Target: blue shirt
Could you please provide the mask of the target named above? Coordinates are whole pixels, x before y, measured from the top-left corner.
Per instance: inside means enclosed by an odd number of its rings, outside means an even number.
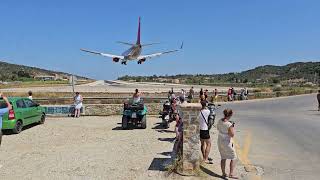
[[[3,115],[9,111],[9,109],[7,108],[3,108],[1,109],[0,110],[0,129],[2,129],[2,119]]]

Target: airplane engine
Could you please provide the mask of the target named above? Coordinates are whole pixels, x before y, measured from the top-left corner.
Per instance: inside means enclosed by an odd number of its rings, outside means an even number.
[[[120,59],[115,57],[115,58],[112,59],[114,63],[115,62],[119,62]]]
[[[138,64],[141,64],[147,60],[145,59],[140,59],[138,62]]]

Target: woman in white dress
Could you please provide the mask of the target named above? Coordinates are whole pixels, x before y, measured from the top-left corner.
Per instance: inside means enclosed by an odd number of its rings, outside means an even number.
[[[231,160],[230,165],[230,171],[229,178],[239,179],[234,174],[235,165],[235,161],[237,158],[233,141],[234,134],[234,123],[233,123],[229,121],[233,114],[233,111],[230,109],[226,109],[222,112],[224,113],[224,118],[218,121],[217,128],[219,132],[218,139],[218,147],[221,157],[221,164],[222,176],[226,177],[227,175],[225,171],[226,164],[226,160],[229,159]]]
[[[83,99],[83,98],[78,91],[77,93],[76,91],[76,96],[74,97],[75,113],[74,117],[75,117],[79,118],[80,116],[81,109],[83,104],[82,105]]]

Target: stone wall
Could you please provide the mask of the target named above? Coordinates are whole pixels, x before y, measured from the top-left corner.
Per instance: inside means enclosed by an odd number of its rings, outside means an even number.
[[[182,165],[182,173],[186,175],[194,175],[198,173],[200,169],[200,164],[202,160],[201,150],[200,145],[200,128],[198,116],[200,111],[201,107],[199,103],[187,103],[179,106],[178,105],[178,109],[181,114],[183,121],[183,142]]]
[[[102,116],[117,115],[121,115],[121,114],[123,110],[123,104],[85,104],[83,110],[83,115],[90,116]],[[61,116],[66,116],[69,114],[69,110],[70,106],[68,105],[45,105],[46,111],[48,115]],[[148,115],[158,115],[160,110],[162,109],[162,104],[158,103],[150,103],[146,104],[148,111]]]

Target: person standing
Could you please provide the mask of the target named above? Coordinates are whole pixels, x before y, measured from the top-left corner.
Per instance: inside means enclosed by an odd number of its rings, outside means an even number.
[[[78,118],[80,117],[81,109],[83,105],[82,102],[83,102],[83,98],[78,91],[77,93],[76,91],[76,94],[74,98],[75,112],[75,113],[74,117]]]
[[[3,132],[2,134],[2,118],[5,113],[10,112],[8,111],[12,109],[12,106],[7,98],[8,97],[5,97],[0,91],[0,99],[3,99],[5,102],[7,106],[6,108],[1,108],[0,111],[0,147],[1,145]]]
[[[234,123],[233,123],[229,121],[233,114],[233,111],[230,109],[226,109],[222,112],[224,113],[224,118],[220,120],[219,121],[217,125],[218,133],[219,131],[218,138],[218,147],[221,157],[221,164],[222,176],[226,177],[227,175],[225,171],[226,165],[226,160],[228,159],[232,160],[230,162],[230,171],[229,176],[230,178],[239,179],[234,174],[235,165],[235,161],[237,158],[233,141],[234,135],[235,137]]]
[[[189,94],[188,98],[190,103],[191,103],[193,98],[194,98],[194,87],[191,87],[190,91],[189,89]]]
[[[28,94],[28,98],[31,100],[33,100],[32,93],[33,95],[32,91],[29,91]]]
[[[320,111],[320,90],[318,90],[317,98],[318,102],[318,111]]]
[[[204,97],[207,102],[208,99],[208,90],[207,88],[204,92]]]
[[[207,104],[207,102],[205,101],[201,101],[201,105],[202,107],[201,109],[198,117],[200,121],[200,133],[201,149],[203,160],[206,163],[211,164],[211,162],[209,160],[209,155],[211,147],[211,142],[209,130],[208,125],[208,118],[210,114],[210,110],[206,108]]]
[[[214,101],[217,102],[218,98],[218,90],[216,88],[214,91]]]
[[[199,99],[200,103],[203,101],[205,101],[205,97],[203,89],[201,88],[199,93],[199,97],[200,101]]]
[[[232,101],[233,100],[232,95],[232,89],[230,87],[227,92],[228,101]]]

